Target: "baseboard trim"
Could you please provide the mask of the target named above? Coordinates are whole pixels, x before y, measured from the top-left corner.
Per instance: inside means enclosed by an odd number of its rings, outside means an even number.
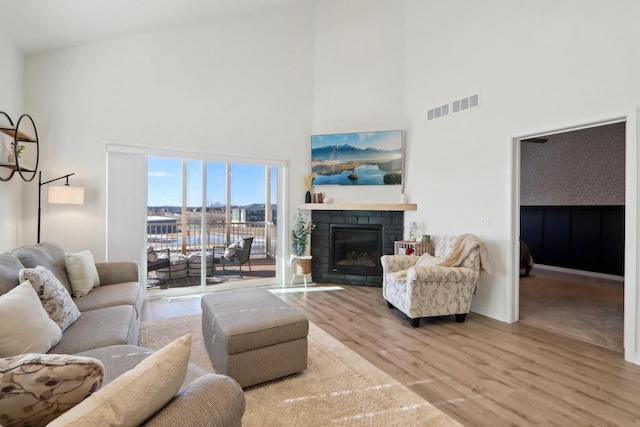
[[[540,269],[579,275],[587,276],[596,278],[612,280],[619,281],[624,281],[624,276],[620,276],[602,273],[580,270],[572,269],[561,267],[551,266],[540,264],[535,264],[534,268],[540,268]]]

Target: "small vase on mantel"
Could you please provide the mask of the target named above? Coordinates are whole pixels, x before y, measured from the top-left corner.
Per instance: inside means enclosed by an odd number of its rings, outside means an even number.
[[[305,203],[311,203],[312,199],[311,192],[309,191],[307,191],[305,195]]]
[[[401,204],[406,204],[408,203],[408,199],[406,194],[402,193],[401,196]]]

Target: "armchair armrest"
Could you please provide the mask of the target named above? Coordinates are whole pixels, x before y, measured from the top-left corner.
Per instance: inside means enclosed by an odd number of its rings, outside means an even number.
[[[106,262],[104,263],[96,263],[96,266],[100,280],[100,285],[107,285],[128,282],[139,282],[138,264],[135,262]]]
[[[151,418],[144,423],[144,427],[162,427],[167,426],[196,427],[200,426],[227,427],[241,426],[242,417],[245,411],[245,397],[242,388],[231,378],[223,375],[207,374],[193,381],[181,391],[166,405]]]
[[[414,280],[420,282],[470,282],[475,283],[479,276],[479,272],[473,269],[464,267],[452,267],[438,266],[418,267],[412,266],[407,273],[407,280],[410,281]]]
[[[381,258],[381,264],[385,275],[389,273],[406,270],[415,265],[419,258],[419,257],[412,255],[383,255]]]

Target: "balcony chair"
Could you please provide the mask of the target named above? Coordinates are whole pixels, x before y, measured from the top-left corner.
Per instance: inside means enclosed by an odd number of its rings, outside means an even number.
[[[250,260],[251,248],[252,242],[254,238],[251,237],[247,238],[243,238],[238,244],[238,250],[232,254],[228,254],[225,250],[225,256],[221,257],[219,261],[225,271],[225,266],[230,265],[235,265],[239,266],[240,276],[243,277],[242,270],[242,265],[246,263],[249,267],[250,272],[251,270]]]
[[[435,257],[428,254],[419,257],[412,255],[387,255],[380,257],[383,270],[383,296],[389,308],[396,308],[410,318],[412,327],[419,326],[420,318],[434,316],[455,315],[457,322],[464,322],[469,311],[476,286],[481,270],[491,272],[487,249],[482,241],[474,235],[467,234],[457,237],[447,237],[439,239],[435,251]]]
[[[163,278],[157,277],[151,277],[147,276],[147,287],[153,287],[161,285],[171,280],[170,257],[170,249],[166,249],[166,258],[158,256],[157,252],[150,245],[147,249],[147,273],[157,270],[162,269],[169,269],[168,277]],[[162,250],[163,253],[165,250]]]

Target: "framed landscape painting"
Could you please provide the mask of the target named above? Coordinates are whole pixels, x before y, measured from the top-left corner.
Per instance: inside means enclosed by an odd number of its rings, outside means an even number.
[[[403,153],[403,131],[399,130],[387,131],[318,135],[311,136],[311,155],[312,171],[316,176],[313,182],[313,186],[326,185],[398,185],[402,183]]]

